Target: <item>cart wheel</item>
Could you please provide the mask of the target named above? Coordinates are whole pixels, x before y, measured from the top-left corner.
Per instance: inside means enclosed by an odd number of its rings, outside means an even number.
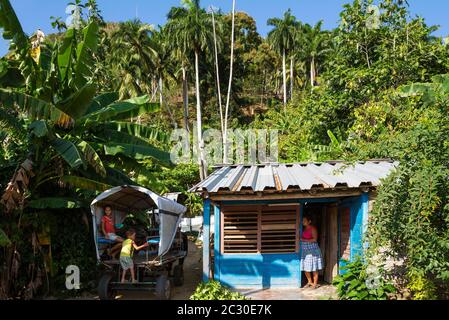
[[[115,276],[113,273],[105,273],[101,278],[99,282],[98,288],[98,292],[100,300],[110,300],[114,299],[116,292],[116,290],[111,289],[111,282]]]
[[[156,293],[156,297],[160,300],[170,300],[171,296],[171,282],[166,275],[161,275],[157,278],[156,283],[156,287],[155,289]]]
[[[185,283],[184,282],[183,265],[176,265],[174,268],[173,272],[174,280],[174,285],[177,286],[181,286]]]

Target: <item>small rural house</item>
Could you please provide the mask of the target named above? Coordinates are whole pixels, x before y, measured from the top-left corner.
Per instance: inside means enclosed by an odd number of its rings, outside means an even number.
[[[366,231],[369,213],[376,195],[376,188],[398,163],[388,160],[373,160],[364,162],[348,163],[336,161],[321,163],[270,164],[252,165],[232,165],[220,167],[206,179],[189,190],[200,194],[204,200],[203,261],[203,280],[214,279],[232,288],[302,287],[300,267],[300,239],[302,228],[302,216],[306,214],[310,215],[319,233],[319,244],[323,257],[325,266],[321,273],[321,279],[329,283],[338,273],[345,261],[350,261],[363,252],[363,235]]]

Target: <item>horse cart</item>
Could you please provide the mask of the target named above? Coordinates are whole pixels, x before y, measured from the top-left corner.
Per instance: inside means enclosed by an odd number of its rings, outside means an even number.
[[[105,269],[99,281],[98,290],[99,297],[104,300],[113,299],[118,291],[147,291],[155,293],[157,298],[161,300],[170,300],[173,285],[182,286],[184,281],[183,270],[183,263],[187,253],[187,239],[180,231],[179,225],[186,208],[182,205],[142,187],[134,186],[119,186],[108,190],[99,195],[91,204],[94,228],[94,237],[98,262],[104,265]],[[131,217],[139,213],[152,222],[151,226],[140,229],[136,238],[137,245],[147,242],[151,245],[135,253],[133,258],[136,278],[136,283],[120,282],[122,270],[118,258],[113,258],[104,253],[110,248],[117,244],[102,235],[100,226],[102,217],[104,213],[103,206],[111,206],[113,218],[117,227],[121,227],[127,217]]]

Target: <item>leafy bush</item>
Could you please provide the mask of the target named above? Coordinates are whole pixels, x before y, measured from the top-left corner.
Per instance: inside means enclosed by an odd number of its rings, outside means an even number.
[[[216,281],[210,281],[206,283],[203,282],[199,285],[194,293],[190,298],[190,300],[247,300],[247,298],[241,294],[237,292],[233,292]]]
[[[371,277],[367,271],[367,266],[359,259],[347,264],[341,269],[345,272],[334,279],[333,283],[337,288],[337,292],[340,299],[349,300],[388,300],[389,294],[393,294],[396,290],[392,284],[388,283],[381,277]]]
[[[408,288],[412,291],[414,300],[433,300],[438,298],[436,291],[436,287],[434,283],[428,279],[427,279],[422,275],[412,272],[409,275]]]

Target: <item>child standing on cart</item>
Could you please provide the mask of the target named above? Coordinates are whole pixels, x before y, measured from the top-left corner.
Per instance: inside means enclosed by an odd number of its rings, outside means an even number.
[[[143,248],[148,247],[148,243],[142,244],[144,245],[139,246],[135,243],[135,239],[136,233],[134,229],[129,229],[126,233],[127,239],[123,241],[120,256],[120,264],[123,270],[121,281],[123,284],[126,278],[127,270],[130,270],[132,281],[134,283],[136,282],[134,268],[133,258],[133,254],[134,250],[139,250]]]

